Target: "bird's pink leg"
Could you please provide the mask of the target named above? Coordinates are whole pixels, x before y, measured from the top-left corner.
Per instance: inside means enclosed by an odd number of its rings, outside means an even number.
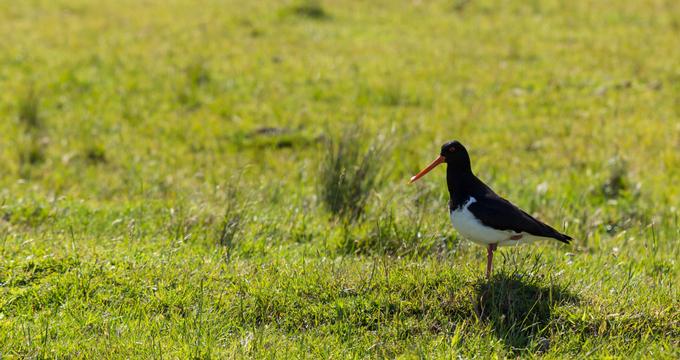
[[[496,249],[497,248],[497,244],[489,244],[487,250],[487,270],[486,275],[487,279],[489,279],[491,275],[493,266],[492,264],[493,260],[493,253]]]

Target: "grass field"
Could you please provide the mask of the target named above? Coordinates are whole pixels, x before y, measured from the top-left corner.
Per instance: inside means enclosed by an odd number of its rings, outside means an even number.
[[[679,238],[680,186],[680,2],[668,0],[622,1],[314,1],[148,0],[144,1],[30,0],[0,3],[0,358],[366,358],[518,358],[680,358]],[[439,168],[412,186],[406,180],[438,155],[440,144],[455,138],[469,148],[475,173],[502,195],[576,239],[570,246],[555,242],[499,250],[493,279],[484,279],[485,250],[459,237],[449,222],[444,170]]]

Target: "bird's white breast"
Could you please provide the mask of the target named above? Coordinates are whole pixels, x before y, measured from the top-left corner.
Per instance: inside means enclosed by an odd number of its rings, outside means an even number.
[[[464,237],[480,245],[497,244],[501,246],[508,245],[512,245],[534,241],[537,238],[527,233],[517,233],[511,230],[499,230],[485,225],[478,220],[469,209],[469,206],[477,201],[474,197],[470,197],[468,201],[462,206],[450,212],[451,221],[455,229]],[[517,237],[521,234],[521,238],[514,240],[510,237]]]

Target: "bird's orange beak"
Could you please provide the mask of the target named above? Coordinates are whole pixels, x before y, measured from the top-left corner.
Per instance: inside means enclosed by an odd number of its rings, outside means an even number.
[[[425,175],[426,174],[434,168],[439,165],[445,162],[446,158],[444,156],[440,156],[437,158],[430,164],[415,175],[410,179],[409,184],[414,182]]]

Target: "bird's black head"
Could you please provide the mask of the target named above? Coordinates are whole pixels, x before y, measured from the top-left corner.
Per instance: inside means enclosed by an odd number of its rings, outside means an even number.
[[[458,174],[464,174],[471,173],[470,159],[466,149],[459,141],[455,140],[446,143],[441,147],[440,156],[436,159],[427,167],[411,178],[410,183],[415,181],[440,164],[447,163],[448,167],[448,171]]]
[[[446,158],[448,163],[450,159],[461,159],[466,157],[470,158],[469,157],[466,149],[459,141],[455,140],[443,144],[441,148],[440,155]]]
[[[458,141],[454,140],[446,143],[442,145],[440,155],[444,157],[446,162],[449,166],[461,171],[470,170],[470,160],[469,155],[465,147]]]

